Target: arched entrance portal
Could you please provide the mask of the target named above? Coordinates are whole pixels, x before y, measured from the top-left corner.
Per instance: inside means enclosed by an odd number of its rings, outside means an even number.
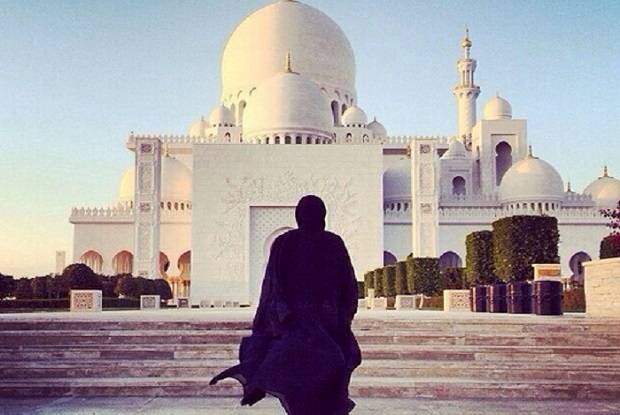
[[[584,270],[583,263],[586,262],[591,261],[591,257],[587,253],[583,252],[578,252],[571,257],[569,261],[569,266],[572,272],[572,279],[574,284],[579,285],[583,285],[584,281]]]
[[[265,238],[262,248],[262,263],[261,274],[251,281],[250,290],[251,305],[257,306],[260,298],[261,287],[268,261],[272,246],[276,239],[293,228],[291,227],[281,227],[274,231]]]
[[[383,258],[384,266],[387,265],[391,265],[396,263],[397,261],[397,259],[395,255],[388,251],[384,251]]]
[[[159,268],[161,276],[161,277],[166,278],[168,269],[169,269],[170,263],[168,256],[164,253],[160,251],[159,260]]]
[[[191,251],[187,251],[181,255],[177,261],[177,265],[180,272],[179,277],[172,283],[172,287],[173,293],[174,298],[181,297],[189,297],[190,293],[191,273]]]
[[[103,257],[97,252],[93,250],[89,250],[83,254],[80,258],[79,262],[84,264],[91,268],[95,273],[101,273],[103,266]]]
[[[441,255],[439,259],[439,265],[441,272],[449,268],[462,268],[462,260],[460,256],[454,252],[448,251]]]
[[[124,250],[119,252],[113,257],[112,264],[113,271],[116,275],[121,274],[132,274],[133,264],[133,256],[129,251]]]

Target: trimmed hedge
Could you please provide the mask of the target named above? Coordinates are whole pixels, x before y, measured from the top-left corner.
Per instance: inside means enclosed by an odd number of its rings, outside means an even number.
[[[0,300],[0,309],[9,309],[13,310],[26,309],[64,309],[68,310],[70,306],[68,297],[61,299],[26,299],[4,300]]]
[[[465,272],[466,284],[470,286],[478,284],[489,284],[495,282],[496,278],[495,276],[493,252],[493,233],[490,231],[477,231],[466,236],[466,265]]]
[[[458,289],[462,289],[466,287],[464,275],[465,268],[445,268],[442,273],[442,290],[448,289],[449,290]]]
[[[394,264],[395,268],[395,285],[396,295],[408,295],[411,293],[408,286],[407,279],[407,265],[406,261],[399,261]]]
[[[14,294],[16,299],[21,300],[27,300],[32,299],[33,295],[33,291],[32,287],[31,280],[25,278],[17,280]]]
[[[365,298],[365,285],[364,281],[357,281],[357,285],[358,299],[362,299]]]
[[[383,279],[384,283],[383,285],[384,289],[384,293],[386,297],[396,297],[396,267],[393,265],[389,265],[384,268],[383,275]]]
[[[374,289],[374,271],[369,271],[364,274],[364,291],[365,297],[368,297],[368,289]]]
[[[68,310],[70,307],[70,301],[67,297],[60,299],[36,299],[14,300],[4,300],[0,301],[0,309],[61,309]],[[140,309],[140,299],[118,298],[108,298],[104,297],[102,300],[103,309],[129,308]]]
[[[562,310],[565,312],[585,312],[586,308],[585,293],[584,288],[575,288],[564,292],[562,296]]]
[[[440,292],[441,288],[441,279],[438,258],[411,258],[407,260],[410,262],[411,279],[415,288],[415,293],[421,293],[430,296],[434,295]]]
[[[413,272],[413,258],[411,254],[406,258],[406,281],[407,289],[410,294],[415,294],[416,292],[416,287],[414,283]]]
[[[513,216],[498,220],[493,223],[493,250],[495,273],[504,281],[521,281],[533,279],[534,275],[532,264],[541,263],[559,263],[558,249],[559,237],[558,222],[555,217],[541,216]]]
[[[384,272],[383,268],[377,268],[374,272],[374,287],[375,291],[374,296],[377,297],[384,297],[385,295],[384,283],[383,276]]]
[[[620,234],[613,234],[606,237],[601,241],[600,246],[600,251],[599,255],[600,259],[603,259],[620,257]]]
[[[16,282],[13,276],[5,275],[0,273],[0,299],[13,296],[15,291],[16,286]]]

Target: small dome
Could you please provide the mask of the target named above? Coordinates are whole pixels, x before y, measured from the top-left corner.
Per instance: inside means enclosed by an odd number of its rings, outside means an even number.
[[[519,202],[536,202],[553,201],[558,202],[564,200],[564,185],[561,177],[554,167],[545,161],[535,157],[529,156],[529,157],[514,164],[504,175],[499,188],[499,198],[502,203]]]
[[[384,200],[407,200],[411,199],[411,161],[405,158],[400,160],[393,166],[387,169],[383,176],[383,186]]]
[[[376,116],[373,121],[368,124],[367,127],[369,129],[373,132],[375,138],[383,138],[387,137],[387,131],[383,124],[377,121]]]
[[[206,120],[202,116],[201,119],[192,123],[187,134],[191,137],[204,137],[206,134],[206,130],[208,127]]]
[[[364,111],[360,108],[356,106],[352,106],[346,110],[342,116],[342,124],[349,127],[358,126],[366,126],[368,122],[367,116]]]
[[[233,112],[229,109],[223,105],[218,105],[212,111],[209,116],[208,121],[208,128],[219,127],[231,127],[235,125],[235,118]]]
[[[281,72],[258,87],[248,102],[244,117],[243,130],[244,137],[250,138],[257,135],[275,133],[303,133],[320,134],[330,137],[333,129],[333,120],[330,106],[327,99],[317,84],[307,78],[293,72]]]
[[[183,163],[172,157],[166,155],[162,157],[161,198],[162,201],[191,201],[192,197],[192,172]],[[123,175],[119,188],[119,202],[125,203],[134,201],[135,178],[135,167],[130,167]]]
[[[171,201],[192,201],[192,171],[184,164],[175,158],[166,155],[162,157],[161,197],[162,200]]]
[[[135,177],[135,167],[132,166],[125,171],[121,179],[119,190],[119,202],[123,203],[132,202],[134,199]]]
[[[512,119],[512,108],[509,102],[498,95],[496,95],[488,101],[484,108],[483,113],[483,120],[491,120]]]
[[[453,138],[450,143],[448,149],[441,158],[442,160],[457,159],[468,159],[468,153],[466,149],[464,144],[459,140]]]
[[[591,196],[597,206],[604,208],[611,208],[616,206],[620,200],[620,180],[617,179],[608,175],[606,168],[603,176],[597,179],[587,186],[583,193]]]

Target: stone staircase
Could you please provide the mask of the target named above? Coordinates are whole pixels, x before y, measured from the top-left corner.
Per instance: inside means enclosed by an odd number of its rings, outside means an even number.
[[[355,397],[465,399],[585,399],[620,400],[620,320],[589,320],[582,317],[550,317],[465,314],[461,316],[418,311],[378,318],[371,312],[362,312],[355,323],[355,331],[363,351],[364,363],[355,373],[351,386],[351,394]],[[142,321],[137,317],[132,320],[114,321],[115,313],[105,313],[105,319],[60,319],[44,320],[0,317],[0,397],[100,396],[240,396],[240,389],[235,382],[224,382],[216,386],[208,386],[209,379],[222,369],[235,364],[240,339],[249,332],[249,319],[230,321],[225,318],[201,321],[199,317]]]

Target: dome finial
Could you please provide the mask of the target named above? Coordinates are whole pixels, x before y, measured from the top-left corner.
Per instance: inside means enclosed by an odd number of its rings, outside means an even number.
[[[608,171],[608,167],[606,164],[604,167],[603,177],[609,177]]]
[[[465,34],[463,38],[462,43],[461,45],[464,50],[465,48],[465,54],[466,58],[469,58],[469,49],[471,48],[472,44],[472,43],[469,37],[469,30],[467,24],[465,27]]]
[[[285,72],[288,73],[293,73],[292,66],[291,58],[291,54],[290,50],[289,50],[286,56],[285,67]]]
[[[538,159],[538,157],[535,157],[533,153],[533,149],[532,145],[529,145],[528,148],[528,153],[527,158],[532,159]]]
[[[567,182],[567,191],[568,193],[572,193],[571,181],[569,179]]]

